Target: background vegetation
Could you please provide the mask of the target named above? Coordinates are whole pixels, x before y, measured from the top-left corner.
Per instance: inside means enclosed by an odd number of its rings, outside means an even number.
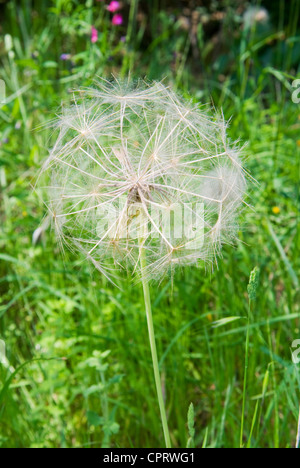
[[[239,447],[242,410],[248,304],[247,287],[250,271],[257,265],[260,269],[259,286],[250,316],[249,357],[243,444],[253,447],[294,447],[298,425],[300,368],[291,361],[292,340],[299,339],[299,231],[298,227],[300,120],[299,104],[292,102],[293,81],[300,72],[299,0],[250,2],[242,0],[207,1],[123,1],[117,13],[108,12],[108,1],[51,0],[1,0],[0,42],[1,76],[6,84],[6,99],[0,107],[0,337],[6,344],[6,360],[0,366],[0,447],[164,447],[155,392],[141,289],[133,287],[129,276],[122,279],[122,291],[117,290],[73,253],[63,258],[52,233],[48,230],[34,243],[46,209],[32,189],[31,184],[47,151],[49,133],[43,127],[73,88],[90,84],[95,75],[108,77],[113,74],[164,80],[195,100],[222,108],[226,119],[231,118],[230,136],[249,142],[245,150],[247,168],[259,183],[251,186],[249,192],[252,209],[245,209],[240,241],[236,249],[224,247],[223,255],[214,271],[190,269],[177,273],[173,281],[167,278],[160,285],[152,284],[153,309],[164,390],[173,446],[185,447],[188,439],[187,410],[192,401],[195,409],[195,446],[200,447]]]

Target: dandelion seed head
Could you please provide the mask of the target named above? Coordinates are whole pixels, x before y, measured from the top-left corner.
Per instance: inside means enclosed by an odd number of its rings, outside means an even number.
[[[185,100],[164,84],[126,81],[99,79],[93,87],[74,93],[72,105],[63,109],[53,124],[56,138],[41,171],[46,181],[47,203],[59,243],[82,253],[95,267],[109,278],[113,276],[116,269],[129,268],[136,274],[140,274],[140,239],[147,255],[146,277],[158,278],[179,265],[201,265],[215,262],[223,244],[236,240],[237,216],[243,204],[246,187],[246,174],[242,166],[239,147],[227,138],[227,124],[222,115],[214,114],[207,108]]]

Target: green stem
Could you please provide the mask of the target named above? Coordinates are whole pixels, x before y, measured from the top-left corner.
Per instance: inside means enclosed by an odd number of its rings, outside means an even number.
[[[146,254],[145,250],[143,246],[143,241],[144,240],[140,239],[140,259],[142,278],[145,305],[149,337],[152,359],[154,374],[155,381],[160,412],[162,425],[164,434],[165,442],[167,448],[171,448],[171,445],[166,413],[163,397],[157,354],[154,329],[153,324],[150,295],[149,286],[145,276],[146,260]]]
[[[243,392],[242,413],[241,419],[240,440],[240,448],[244,447],[243,446],[243,433],[244,429],[245,409],[246,398],[247,382],[248,373],[249,353],[249,348],[250,326],[250,322],[251,302],[249,298],[248,316],[247,327],[246,341],[245,350],[245,364],[244,373]]]

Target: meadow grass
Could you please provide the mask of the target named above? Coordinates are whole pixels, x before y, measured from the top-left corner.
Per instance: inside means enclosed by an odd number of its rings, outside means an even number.
[[[93,2],[41,1],[32,15],[32,1],[8,1],[1,33],[1,78],[5,81],[7,98],[0,106],[0,187],[1,191],[0,268],[0,338],[5,341],[7,362],[0,364],[0,446],[8,447],[163,447],[163,437],[156,398],[143,302],[142,288],[133,287],[130,275],[124,278],[119,291],[72,252],[62,255],[51,231],[47,230],[38,244],[32,244],[32,233],[41,225],[46,209],[31,187],[48,145],[49,132],[40,128],[53,117],[57,107],[73,87],[87,85],[96,74],[108,76],[112,72],[160,79],[164,77],[184,94],[222,108],[226,119],[231,117],[230,136],[249,142],[245,150],[247,168],[258,183],[250,186],[249,201],[253,208],[244,210],[237,248],[226,246],[213,272],[189,268],[150,286],[159,362],[172,445],[185,448],[189,437],[196,447],[239,447],[242,413],[243,417],[242,445],[250,447],[295,447],[299,412],[300,367],[291,361],[291,343],[299,337],[299,232],[297,222],[299,203],[299,148],[300,108],[291,98],[291,83],[298,73],[299,53],[299,1],[278,2],[279,20],[271,29],[260,33],[254,27],[233,42],[234,60],[228,64],[220,81],[221,57],[213,63],[209,57],[210,49],[199,28],[198,41],[204,40],[196,71],[189,55],[190,35],[176,29],[168,15],[154,1],[150,29],[161,28],[144,50],[145,24],[137,21],[137,1],[131,3],[128,22],[119,30],[111,26],[108,13]],[[249,316],[247,287],[250,273],[256,265],[260,270],[256,299],[252,304]],[[90,44],[89,29],[92,24],[102,29],[98,44]],[[59,59],[61,53],[71,52],[74,64]],[[246,384],[244,389],[245,347],[248,355]],[[127,35],[127,42],[119,41],[120,34]],[[194,410],[189,410],[189,425],[186,415],[192,401]]]

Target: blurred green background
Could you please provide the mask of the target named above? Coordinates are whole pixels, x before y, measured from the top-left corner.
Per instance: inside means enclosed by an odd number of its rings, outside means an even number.
[[[0,103],[0,336],[7,346],[0,365],[0,447],[164,447],[155,391],[141,288],[134,286],[129,275],[122,278],[122,290],[117,290],[80,258],[71,253],[64,259],[50,229],[33,243],[47,211],[31,187],[49,144],[50,133],[45,124],[52,119],[61,102],[68,99],[73,89],[91,84],[94,77],[126,76],[162,79],[193,100],[222,108],[226,119],[231,119],[229,135],[246,143],[246,168],[259,183],[250,185],[248,202],[254,209],[245,209],[241,220],[242,228],[236,248],[224,247],[222,256],[213,272],[189,268],[176,274],[173,283],[167,277],[160,285],[152,284],[153,311],[164,391],[173,447],[185,447],[188,439],[187,413],[189,405],[194,402],[195,447],[239,447],[242,410],[248,304],[247,286],[251,270],[257,265],[260,269],[259,286],[250,317],[249,359],[243,444],[250,447],[295,447],[299,409],[300,364],[293,363],[291,355],[293,341],[300,338],[299,321],[299,230],[297,224],[299,201],[300,106],[300,72],[299,1],[198,0],[194,1],[124,0],[114,9],[109,1],[43,0],[0,1],[0,78],[5,82],[7,98]]]

